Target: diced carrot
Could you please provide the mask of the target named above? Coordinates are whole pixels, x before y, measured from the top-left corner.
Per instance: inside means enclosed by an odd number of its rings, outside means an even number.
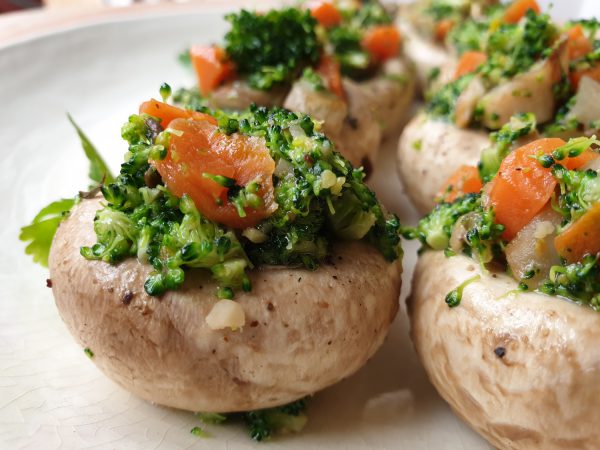
[[[454,21],[450,19],[442,19],[436,23],[435,28],[435,38],[439,41],[445,41],[446,37],[451,30],[454,26]]]
[[[322,25],[327,28],[332,27],[337,25],[341,22],[342,18],[341,14],[334,4],[328,1],[318,1],[312,1],[308,3],[308,7],[312,16]]]
[[[147,114],[161,120],[161,125],[163,128],[167,128],[172,120],[179,118],[198,120],[204,120],[216,125],[217,123],[216,119],[210,115],[195,111],[184,109],[158,101],[152,98],[150,101],[145,102],[140,105],[139,112],[141,114]]]
[[[579,86],[580,80],[584,77],[589,77],[596,81],[600,83],[600,64],[597,64],[592,67],[588,69],[577,71],[572,72],[570,75],[571,82],[576,90]]]
[[[497,222],[505,226],[504,238],[510,240],[545,206],[550,199],[557,184],[551,169],[544,167],[534,158],[543,154],[550,154],[554,150],[566,143],[560,138],[543,138],[522,146],[511,153],[504,159],[489,191],[489,200],[494,209]],[[597,156],[591,156],[592,151],[588,150],[577,157],[567,157],[559,163],[569,169],[578,169]]]
[[[235,72],[235,67],[233,63],[227,59],[225,52],[222,48],[215,46],[211,46],[193,45],[190,50],[190,55],[193,66],[197,74],[200,92],[205,95],[211,92],[224,81],[234,76]]]
[[[483,186],[477,167],[474,166],[462,165],[448,179],[444,184],[442,188],[439,192],[436,198],[440,201],[451,202],[464,195],[470,193],[479,193]]]
[[[345,94],[342,81],[340,65],[335,58],[329,55],[323,54],[320,61],[317,71],[324,79],[328,89],[339,97],[345,100]]]
[[[578,24],[567,31],[568,40],[567,42],[567,46],[570,60],[576,60],[581,58],[591,52],[593,49],[592,43],[586,37],[582,26]]]
[[[376,59],[382,61],[398,55],[400,47],[401,36],[397,28],[392,25],[381,25],[368,29],[365,33],[361,42],[364,49],[365,49]]]
[[[239,229],[254,226],[274,212],[277,206],[274,199],[274,190],[272,180],[275,164],[262,139],[238,134],[227,135],[221,132],[217,126],[207,121],[199,121],[179,118],[170,122],[170,128],[181,131],[180,135],[173,133],[170,138],[170,144],[166,158],[153,162],[169,190],[181,198],[185,193],[193,200],[199,211],[209,219],[229,227]],[[227,196],[230,187],[224,186],[209,177],[214,175],[222,176],[235,180],[235,185],[243,187],[254,181],[260,185],[256,193],[263,201],[256,207],[244,207],[245,217],[240,217],[238,210]]]
[[[554,245],[559,255],[564,258],[570,263],[574,263],[580,261],[586,254],[590,254],[594,255],[600,252],[600,203],[596,203],[582,216],[570,225],[554,239]]]
[[[548,154],[566,143],[560,138],[544,138],[533,142],[519,148],[512,152],[503,160],[498,173],[494,180],[489,196],[494,210],[497,222],[505,226],[504,238],[510,240],[544,207],[551,197],[557,183],[549,168],[544,168],[537,160],[530,158],[541,153]]]
[[[477,51],[468,51],[463,54],[458,62],[455,72],[454,78],[457,79],[467,74],[474,72],[478,67],[482,65],[487,61],[487,57],[486,53]]]
[[[541,13],[541,9],[536,0],[515,0],[506,10],[503,19],[505,23],[514,24],[519,22],[525,15],[527,11],[531,9],[537,14]]]

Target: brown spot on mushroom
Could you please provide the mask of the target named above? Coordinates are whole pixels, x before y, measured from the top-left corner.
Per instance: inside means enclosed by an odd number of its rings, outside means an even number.
[[[134,293],[130,291],[127,291],[124,295],[122,299],[122,303],[125,305],[129,305],[131,302],[134,296]]]
[[[52,288],[52,280],[48,278],[47,280],[46,278],[46,287],[51,288]]]
[[[259,322],[255,320],[250,323],[250,327],[257,327],[259,324]]]
[[[270,311],[274,311],[275,307],[270,301],[267,305],[267,309]]]
[[[506,355],[506,350],[504,347],[500,346],[495,349],[494,352],[497,357],[502,358]]]

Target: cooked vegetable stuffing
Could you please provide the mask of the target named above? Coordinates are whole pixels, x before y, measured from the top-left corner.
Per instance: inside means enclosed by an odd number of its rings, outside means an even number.
[[[502,149],[520,135],[527,132],[534,124],[526,117],[522,117],[496,134],[496,156],[490,161],[501,160],[497,175],[489,171],[487,178],[491,180],[483,189],[481,194],[468,194],[449,203],[441,203],[414,228],[403,229],[406,237],[420,240],[424,246],[437,250],[444,250],[447,255],[463,253],[476,258],[483,266],[491,264],[503,266],[513,274],[524,290],[532,288],[551,295],[559,295],[591,306],[596,309],[600,308],[598,255],[600,255],[600,179],[596,170],[584,168],[596,162],[600,142],[593,137],[572,139],[568,142],[555,138],[538,139],[515,150],[502,160]],[[448,306],[457,306],[460,297],[458,290],[447,297]]]
[[[256,107],[237,113],[214,111],[197,112],[182,109],[153,100],[140,106],[141,115],[132,115],[122,129],[122,135],[130,147],[116,181],[103,185],[101,191],[107,203],[96,215],[94,227],[99,242],[80,251],[84,257],[114,263],[131,256],[154,267],[154,272],[146,279],[145,290],[153,296],[180,287],[185,278],[184,268],[206,268],[220,284],[219,298],[231,298],[238,289],[251,290],[246,270],[257,264],[289,265],[315,269],[327,256],[331,239],[368,240],[390,261],[401,256],[398,218],[385,211],[363,181],[364,175],[361,169],[354,169],[335,149],[332,143],[318,131],[319,124],[307,116],[280,109]]]

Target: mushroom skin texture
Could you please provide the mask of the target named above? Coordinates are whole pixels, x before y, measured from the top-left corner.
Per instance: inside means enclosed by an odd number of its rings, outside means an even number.
[[[204,272],[188,271],[182,288],[159,297],[146,295],[143,284],[152,267],[130,258],[116,265],[83,259],[79,252],[80,246],[94,244],[93,218],[100,205],[99,198],[81,201],[59,227],[52,245],[49,261],[53,292],[60,315],[70,331],[81,346],[92,350],[94,363],[111,379],[135,395],[158,404],[193,411],[229,412],[251,410],[277,406],[306,396],[337,382],[358,370],[380,347],[397,312],[402,270],[400,260],[388,264],[375,248],[363,242],[346,242],[333,246],[331,264],[324,264],[315,271],[275,267],[261,267],[249,273],[254,288],[249,293],[237,292],[235,300],[244,308],[245,326],[237,331],[210,329],[205,319],[217,302],[215,282]]]
[[[221,109],[242,110],[247,108],[254,103],[261,106],[272,107],[281,105],[287,93],[287,89],[277,87],[268,91],[264,91],[252,88],[246,80],[235,80],[218,87],[209,97],[209,103],[211,107]]]
[[[433,385],[458,415],[493,445],[501,449],[597,449],[600,441],[600,410],[596,402],[600,397],[600,314],[585,306],[533,292],[513,294],[506,293],[517,288],[517,282],[506,274],[484,275],[475,261],[462,255],[446,258],[442,251],[427,251],[421,255],[415,269],[411,296],[407,302],[411,326],[411,339]],[[471,283],[464,289],[460,305],[449,309],[444,300],[448,291],[479,273],[482,280]]]
[[[416,81],[413,67],[403,58],[392,58],[383,63],[381,74],[370,79],[358,83],[371,98],[370,107],[377,121],[381,127],[384,139],[397,133],[406,122],[409,115],[416,88]]]
[[[373,161],[378,153],[382,138],[382,132],[373,112],[371,98],[359,84],[348,79],[343,79],[343,83],[346,99],[341,99],[329,91],[315,91],[308,83],[303,80],[295,82],[283,106],[289,110],[301,112],[309,115],[315,119],[323,122],[323,132],[334,142],[336,149],[356,167],[361,166],[364,160]]]
[[[409,122],[404,129],[399,141],[397,153],[397,169],[403,184],[412,202],[420,212],[425,213],[431,210],[435,204],[434,199],[448,178],[462,165],[476,165],[479,161],[482,150],[490,145],[489,137],[487,133],[481,130],[461,129],[449,122],[432,118],[424,113],[420,113]]]
[[[445,46],[432,40],[420,34],[416,26],[410,21],[411,14],[410,10],[411,4],[406,7],[400,9],[400,13],[397,20],[397,25],[400,30],[403,37],[403,50],[408,60],[414,64],[416,75],[416,82],[419,92],[423,94],[427,91],[431,83],[430,79],[432,71],[437,69],[443,71],[443,82],[448,82],[452,71],[443,70],[449,66],[454,67],[456,62],[455,58]],[[415,13],[412,13],[413,18]]]

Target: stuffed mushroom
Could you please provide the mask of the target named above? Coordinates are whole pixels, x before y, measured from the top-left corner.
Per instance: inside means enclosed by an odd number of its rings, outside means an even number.
[[[414,94],[414,84],[412,70],[403,59],[401,36],[392,22],[392,15],[376,1],[354,2],[317,1],[308,3],[303,7],[268,11],[264,14],[243,11],[225,16],[231,26],[224,39],[224,47],[196,45],[190,48],[190,57],[198,77],[200,98],[196,92],[197,101],[211,107],[241,110],[253,104],[268,106],[283,106],[288,109],[308,114],[324,123],[324,130],[335,143],[340,152],[354,164],[369,166],[374,159],[383,138],[394,133],[403,125]],[[178,97],[190,98],[194,91],[179,91]]]
[[[80,345],[93,351],[93,360],[106,375],[136,395],[159,404],[195,411],[230,412],[268,408],[300,399],[345,378],[360,368],[382,343],[397,311],[401,277],[399,223],[395,215],[387,213],[364,183],[362,170],[353,168],[337,151],[310,117],[280,109],[256,107],[238,113],[190,111],[153,100],[144,103],[121,130],[130,147],[118,178],[100,187],[101,194],[84,194],[58,228],[50,253],[49,264],[53,292],[62,318]]]
[[[600,193],[598,171],[598,140],[582,137],[566,142],[558,138],[542,138],[518,148],[503,160],[496,176],[482,190],[439,205],[409,234],[422,241],[424,248],[415,270],[411,295],[408,301],[412,340],[432,383],[455,412],[497,448],[595,449],[600,439],[597,423],[600,416],[594,400],[599,396],[600,357],[597,342],[600,337],[600,264]]]
[[[525,3],[518,1],[507,7],[500,7],[487,20],[488,26],[479,36],[483,49],[464,51],[455,70],[454,80],[432,92],[425,107],[425,113],[414,118],[407,126],[399,142],[398,151],[398,169],[409,195],[419,209],[424,212],[433,207],[436,194],[449,178],[463,165],[476,165],[486,147],[486,136],[492,130],[491,141],[498,140],[514,120],[525,114],[532,114],[538,132],[547,136],[567,137],[584,134],[591,135],[597,130],[600,116],[594,102],[599,88],[597,72],[597,50],[595,44],[595,26],[586,21],[569,24],[563,29],[552,23],[548,15],[540,13],[535,2],[528,2],[529,7],[517,21],[513,13],[515,7]],[[442,135],[445,141],[440,142],[433,138]],[[428,167],[430,161],[437,161],[433,168]],[[415,153],[415,142],[419,147]]]

